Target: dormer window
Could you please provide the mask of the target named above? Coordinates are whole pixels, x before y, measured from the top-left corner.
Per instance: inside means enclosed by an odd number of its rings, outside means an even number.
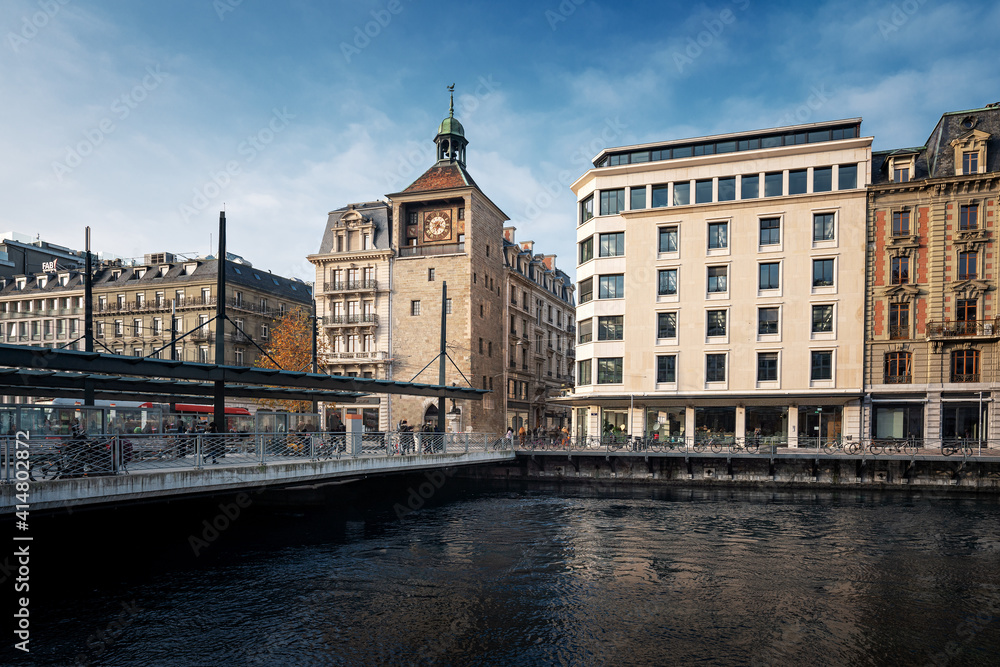
[[[171,266],[167,265],[162,265],[160,266],[159,267],[159,273],[160,277],[165,277],[169,271]]]
[[[141,268],[137,268],[135,271],[135,278],[137,279],[141,279],[145,274],[147,269],[145,267]]]
[[[954,160],[956,175],[971,175],[984,173],[986,164],[986,149],[987,141],[991,135],[978,129],[971,129],[970,131],[950,142],[954,149]]]
[[[39,276],[37,279],[37,286],[39,289],[43,289],[46,287],[48,279],[47,276]]]
[[[915,155],[910,155],[894,156],[889,159],[889,172],[892,182],[897,183],[904,183],[909,182],[915,173]]]
[[[26,278],[19,278],[17,279],[16,280],[16,289],[19,290],[24,290],[26,285]]]
[[[112,271],[111,278],[113,280],[117,280],[119,279],[121,275],[121,271],[119,270]]]
[[[65,273],[63,274],[59,274],[59,284],[64,287],[67,286],[70,278],[70,274]]]
[[[190,275],[194,273],[198,265],[194,262],[184,264],[184,275]]]

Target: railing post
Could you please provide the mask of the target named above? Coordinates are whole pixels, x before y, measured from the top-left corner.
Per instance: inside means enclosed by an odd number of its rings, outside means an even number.
[[[468,454],[469,452],[469,434],[470,433],[466,432],[465,437],[465,453]]]
[[[202,454],[203,446],[203,434],[198,433],[200,434],[196,434],[195,445],[195,449],[196,469],[203,469],[203,458]]]

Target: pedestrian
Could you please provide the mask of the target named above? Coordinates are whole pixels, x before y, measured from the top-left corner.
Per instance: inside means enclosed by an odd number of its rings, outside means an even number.
[[[513,441],[512,443],[513,437],[513,429],[510,425],[507,430],[505,435],[506,443],[508,447],[512,447]]]
[[[524,449],[527,436],[527,431],[522,423],[518,431],[518,437],[521,450]]]
[[[219,432],[216,422],[209,423],[208,428],[204,437],[206,439],[204,462],[211,456],[213,465],[218,463],[217,459],[225,456],[224,442]]]

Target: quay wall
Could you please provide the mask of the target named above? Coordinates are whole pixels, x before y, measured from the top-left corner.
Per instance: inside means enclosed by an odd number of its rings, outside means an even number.
[[[589,483],[622,484],[774,487],[779,486],[821,488],[875,488],[894,489],[917,488],[952,489],[970,492],[1000,493],[1000,460],[922,459],[879,457],[824,456],[810,457],[736,457],[723,454],[700,454],[688,456],[653,456],[618,454],[535,454],[518,454],[514,460],[496,463],[487,463],[461,470],[455,477],[476,479],[529,480]]]

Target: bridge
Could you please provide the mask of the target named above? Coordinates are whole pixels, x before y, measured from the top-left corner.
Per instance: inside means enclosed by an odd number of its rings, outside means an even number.
[[[134,434],[126,435],[2,437],[2,467],[0,471],[0,516],[13,514],[26,499],[18,495],[25,492],[32,511],[78,508],[142,500],[154,500],[316,484],[341,483],[369,477],[503,462],[515,459],[510,443],[482,433],[338,433]]]

